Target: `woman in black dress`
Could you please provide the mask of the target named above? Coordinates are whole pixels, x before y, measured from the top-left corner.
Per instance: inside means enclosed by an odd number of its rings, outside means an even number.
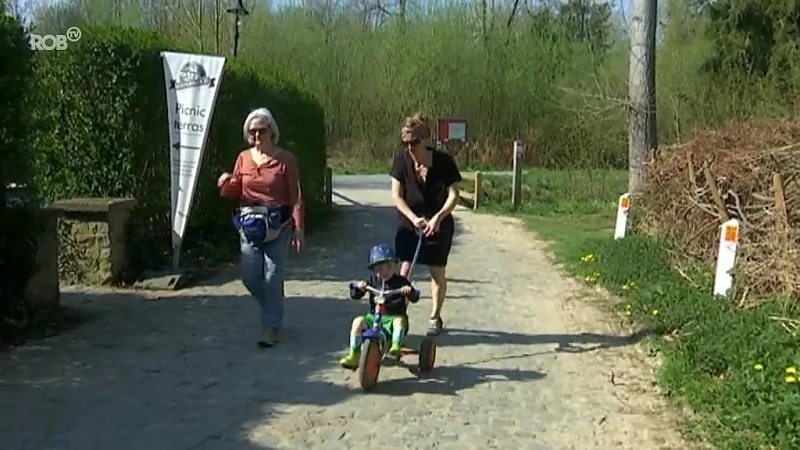
[[[457,204],[459,194],[458,183],[462,178],[453,158],[448,154],[430,147],[431,130],[426,117],[420,114],[405,119],[401,132],[402,142],[405,150],[395,156],[391,172],[393,200],[398,210],[400,222],[395,241],[395,251],[401,263],[401,275],[407,277],[420,234],[424,237],[417,263],[428,266],[431,277],[432,310],[428,335],[438,335],[443,327],[441,312],[447,289],[446,268],[454,234],[454,221],[451,214]]]

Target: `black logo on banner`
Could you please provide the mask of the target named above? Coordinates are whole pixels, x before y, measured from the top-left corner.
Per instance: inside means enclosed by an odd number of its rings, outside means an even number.
[[[214,87],[216,79],[208,77],[205,68],[197,62],[188,62],[182,66],[178,73],[178,80],[170,80],[170,89],[180,90],[183,89],[207,85],[209,87]]]

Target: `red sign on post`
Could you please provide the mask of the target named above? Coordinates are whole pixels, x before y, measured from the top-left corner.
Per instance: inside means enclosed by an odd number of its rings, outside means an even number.
[[[441,142],[447,142],[453,140],[458,140],[464,142],[467,140],[467,123],[465,119],[438,119],[438,140]]]

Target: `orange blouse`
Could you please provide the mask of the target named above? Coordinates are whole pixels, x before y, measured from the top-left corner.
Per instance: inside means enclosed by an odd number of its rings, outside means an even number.
[[[241,206],[255,206],[271,204],[291,207],[292,213],[291,218],[295,229],[304,229],[305,211],[299,179],[299,174],[296,157],[292,153],[282,149],[269,161],[259,166],[254,161],[249,149],[241,152],[237,158],[232,176],[225,181],[220,188],[221,195],[231,200],[238,200]]]

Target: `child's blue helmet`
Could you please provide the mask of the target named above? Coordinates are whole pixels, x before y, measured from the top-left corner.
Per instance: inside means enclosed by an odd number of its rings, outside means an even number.
[[[369,256],[369,260],[368,269],[371,269],[377,264],[385,262],[395,262],[396,260],[395,254],[391,247],[385,244],[380,244],[373,247],[370,251]]]

